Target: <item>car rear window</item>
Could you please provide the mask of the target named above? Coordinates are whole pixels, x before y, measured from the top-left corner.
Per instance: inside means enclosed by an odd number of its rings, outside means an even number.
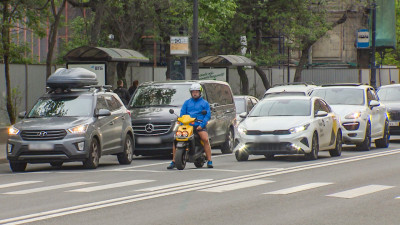
[[[383,88],[379,90],[377,94],[378,94],[379,99],[383,101],[400,101],[400,87],[386,87],[388,88]]]
[[[32,109],[28,114],[28,118],[54,117],[87,117],[92,115],[93,111],[92,106],[93,108],[93,101],[91,96],[67,96],[69,97],[61,96],[56,96],[54,97],[43,97],[39,99]]]
[[[304,96],[307,94],[303,92],[276,92],[274,93],[266,93],[264,96],[264,98],[278,97],[283,96]]]
[[[330,105],[364,105],[365,103],[364,90],[362,89],[348,88],[321,88],[323,89],[318,89],[313,91],[312,96],[316,96],[322,98]]]
[[[241,98],[234,98],[235,105],[236,109],[236,113],[239,114],[246,111],[245,106],[245,99]]]
[[[270,99],[268,100],[260,101],[253,109],[248,117],[256,117],[277,116],[311,116],[311,105],[310,100],[304,99]]]

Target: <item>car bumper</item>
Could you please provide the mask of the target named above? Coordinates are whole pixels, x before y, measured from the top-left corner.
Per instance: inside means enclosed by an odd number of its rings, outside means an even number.
[[[398,120],[390,120],[389,123],[390,134],[395,135],[400,135],[400,121]]]
[[[85,137],[79,136],[81,137],[75,137],[65,138],[61,140],[41,141],[27,141],[20,139],[15,139],[9,138],[7,142],[7,159],[11,161],[19,161],[31,163],[40,163],[60,161],[64,162],[77,161],[82,161],[86,159],[88,155],[89,143],[87,142]],[[81,143],[84,142],[84,147],[82,151],[78,150],[78,143]]]
[[[312,135],[305,132],[302,132],[297,134],[279,135],[240,135],[236,140],[237,145],[233,151],[245,151],[249,154],[257,155],[274,154],[303,154],[312,152],[311,151]]]
[[[136,135],[135,136],[135,149],[134,154],[137,155],[160,155],[171,154],[172,152],[173,143],[174,139],[174,135],[172,132],[167,134],[154,136]]]
[[[343,143],[346,144],[358,144],[363,142],[365,138],[365,133],[366,129],[367,121],[363,119],[355,120],[343,119],[342,117],[342,124],[343,130],[342,128]]]

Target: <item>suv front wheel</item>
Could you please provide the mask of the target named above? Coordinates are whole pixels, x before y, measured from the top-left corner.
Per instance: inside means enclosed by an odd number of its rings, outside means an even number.
[[[13,161],[9,161],[9,163],[10,167],[13,172],[24,172],[26,168],[27,164],[26,162],[19,162]]]
[[[100,149],[98,141],[94,138],[91,143],[90,145],[90,149],[88,158],[84,161],[83,162],[83,166],[88,169],[95,169],[98,167],[99,163],[100,153]]]
[[[117,156],[118,160],[120,164],[131,164],[133,156],[133,144],[132,137],[128,134],[127,134],[125,139],[125,143],[123,148],[123,152],[119,153]]]

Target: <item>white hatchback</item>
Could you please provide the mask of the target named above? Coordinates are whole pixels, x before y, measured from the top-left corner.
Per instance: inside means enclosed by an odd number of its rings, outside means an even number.
[[[336,84],[334,85],[324,85],[315,89],[312,94],[312,96],[317,96],[325,99],[336,113],[340,116],[343,128],[343,140],[345,144],[355,144],[358,150],[370,150],[371,142],[375,141],[376,147],[383,148],[388,148],[390,136],[389,131],[389,121],[387,115],[387,110],[385,106],[379,102],[378,98],[373,88],[367,85],[353,84]]]
[[[305,154],[307,159],[314,160],[318,158],[318,152],[321,150],[329,150],[331,156],[340,156],[342,148],[342,137],[340,123],[339,119],[326,102],[322,99],[317,97],[303,96],[293,96],[289,97],[283,97],[267,98],[260,101],[253,109],[247,117],[245,113],[240,115],[245,118],[238,126],[237,144],[235,148],[235,156],[238,161],[243,161],[248,159],[249,155],[263,155],[267,158],[271,158],[278,154]]]

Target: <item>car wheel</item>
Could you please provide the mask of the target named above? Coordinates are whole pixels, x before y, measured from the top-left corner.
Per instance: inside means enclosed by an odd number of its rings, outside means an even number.
[[[318,159],[319,146],[317,134],[315,132],[312,139],[312,148],[310,153],[305,154],[306,159],[309,160],[314,160]]]
[[[274,154],[266,154],[264,155],[266,159],[273,159],[274,158]]]
[[[357,150],[369,151],[371,146],[371,127],[370,123],[368,123],[366,128],[364,141],[360,144],[356,145]]]
[[[230,127],[228,134],[228,135],[224,143],[221,148],[221,152],[224,154],[228,154],[233,152],[234,144],[234,136],[233,131]]]
[[[342,134],[340,130],[337,133],[336,140],[335,149],[331,150],[329,150],[330,156],[333,157],[340,156],[342,151]]]
[[[24,172],[26,168],[27,164],[26,162],[19,162],[13,161],[9,161],[9,163],[10,167],[13,172]]]
[[[131,164],[133,156],[133,140],[131,136],[127,134],[126,138],[125,139],[124,147],[123,148],[123,152],[122,152],[118,154],[117,155],[118,160],[121,165],[124,165]]]
[[[205,157],[203,156],[198,158],[197,158],[195,162],[194,161],[194,165],[197,167],[195,168],[202,168],[204,165],[205,161]]]
[[[100,152],[100,148],[97,139],[93,139],[90,145],[90,149],[88,158],[84,161],[83,162],[83,166],[88,169],[93,169],[97,168],[99,164]]]
[[[53,167],[61,167],[63,164],[63,162],[52,162],[49,164]]]
[[[183,170],[185,168],[187,159],[187,151],[183,148],[178,148],[176,149],[175,158],[175,164],[178,170]]]
[[[389,128],[389,123],[386,119],[385,123],[384,134],[383,138],[379,139],[375,141],[375,146],[378,148],[388,148],[389,144],[390,137]]]
[[[237,151],[235,152],[235,156],[237,160],[238,161],[247,161],[249,157],[249,154],[245,151]]]

